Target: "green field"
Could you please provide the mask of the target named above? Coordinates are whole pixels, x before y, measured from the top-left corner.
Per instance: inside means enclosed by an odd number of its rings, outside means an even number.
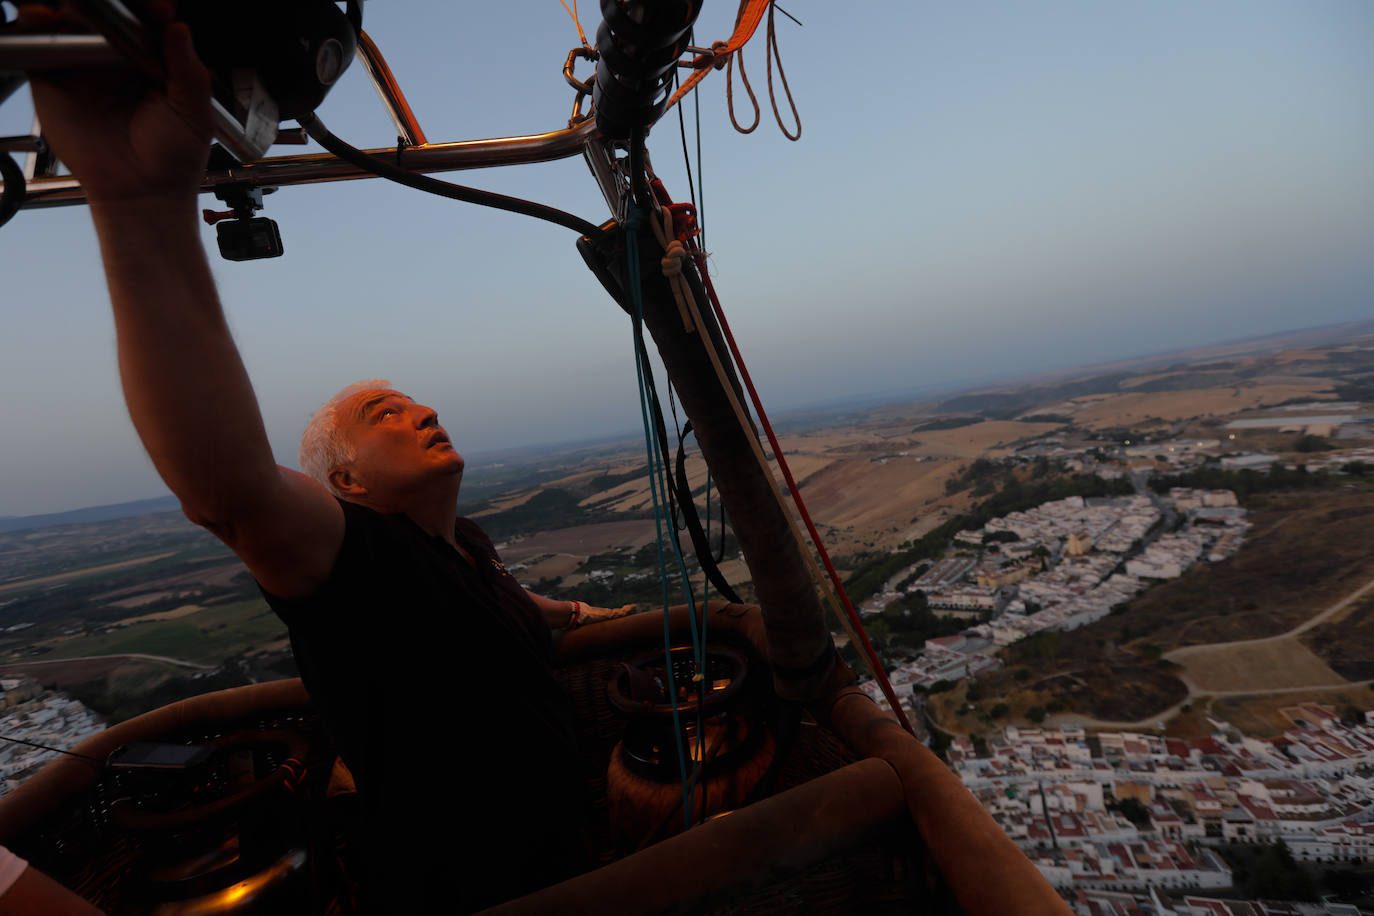
[[[261,599],[252,599],[210,607],[179,619],[138,623],[105,633],[97,633],[62,641],[41,658],[50,659],[119,654],[145,654],[171,657],[208,665],[216,665],[231,656],[262,646],[285,636],[286,628]]]

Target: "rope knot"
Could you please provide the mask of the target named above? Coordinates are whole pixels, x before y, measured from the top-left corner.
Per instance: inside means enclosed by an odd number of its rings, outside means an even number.
[[[661,261],[661,266],[664,276],[670,278],[682,275],[683,262],[687,255],[685,247],[681,241],[674,239],[668,246]]]
[[[717,41],[712,43],[711,48],[714,58],[711,65],[715,70],[720,70],[724,68],[729,58],[730,47],[728,42],[724,41]]]

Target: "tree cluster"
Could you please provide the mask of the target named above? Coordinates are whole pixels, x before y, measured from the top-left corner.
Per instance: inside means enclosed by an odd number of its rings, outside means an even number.
[[[1289,489],[1323,487],[1330,485],[1332,479],[1330,475],[1321,471],[1310,473],[1302,465],[1292,470],[1275,463],[1266,473],[1250,469],[1224,470],[1214,466],[1206,466],[1178,474],[1164,476],[1154,475],[1147,484],[1157,493],[1167,494],[1171,487],[1188,487],[1200,489],[1230,489],[1242,503],[1247,495]]]
[[[1280,840],[1274,845],[1265,847],[1256,860],[1246,888],[1253,899],[1315,902],[1318,898],[1317,888],[1312,878],[1294,858],[1286,843]]]

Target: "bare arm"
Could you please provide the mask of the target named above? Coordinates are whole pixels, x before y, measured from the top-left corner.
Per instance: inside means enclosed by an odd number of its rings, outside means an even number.
[[[583,602],[553,599],[539,595],[526,589],[528,595],[544,614],[549,627],[554,630],[567,629],[624,616],[634,612],[636,606],[630,603],[619,608],[600,608],[591,606]]]
[[[14,882],[0,897],[0,916],[30,916],[35,913],[47,916],[102,916],[103,912],[86,900],[31,866],[25,868]]]
[[[343,515],[325,488],[274,463],[253,390],[229,332],[198,235],[196,197],[210,138],[209,77],[193,51],[186,27],[169,25],[163,47],[169,76],[165,91],[125,71],[63,74],[32,80],[36,109],[57,152],[85,187],[100,243],[115,320],[120,371],[131,419],[158,471],[190,517],[225,541],[268,589],[289,598],[306,595],[326,579],[343,537]],[[48,11],[24,7],[24,23],[35,26],[70,23]]]
[[[284,597],[303,597],[326,579],[343,538],[343,515],[333,497],[316,482],[275,464],[251,384],[224,319],[195,226],[195,199],[92,203],[115,317],[120,372],[130,416],[153,463],[192,521],[207,527],[238,553],[265,588]]]

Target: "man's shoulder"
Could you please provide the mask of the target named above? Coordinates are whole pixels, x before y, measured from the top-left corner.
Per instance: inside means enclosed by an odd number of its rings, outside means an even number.
[[[279,615],[295,619],[322,604],[335,608],[365,599],[378,577],[378,570],[393,568],[396,563],[409,561],[418,554],[414,545],[413,525],[405,516],[384,514],[368,507],[339,498],[338,503],[344,515],[344,532],[342,541],[329,574],[312,593],[301,597],[288,599],[274,594],[259,583],[264,597]]]
[[[480,541],[488,546],[492,545],[491,538],[479,524],[470,518],[460,516],[455,520],[456,527],[459,533],[467,537]]]

